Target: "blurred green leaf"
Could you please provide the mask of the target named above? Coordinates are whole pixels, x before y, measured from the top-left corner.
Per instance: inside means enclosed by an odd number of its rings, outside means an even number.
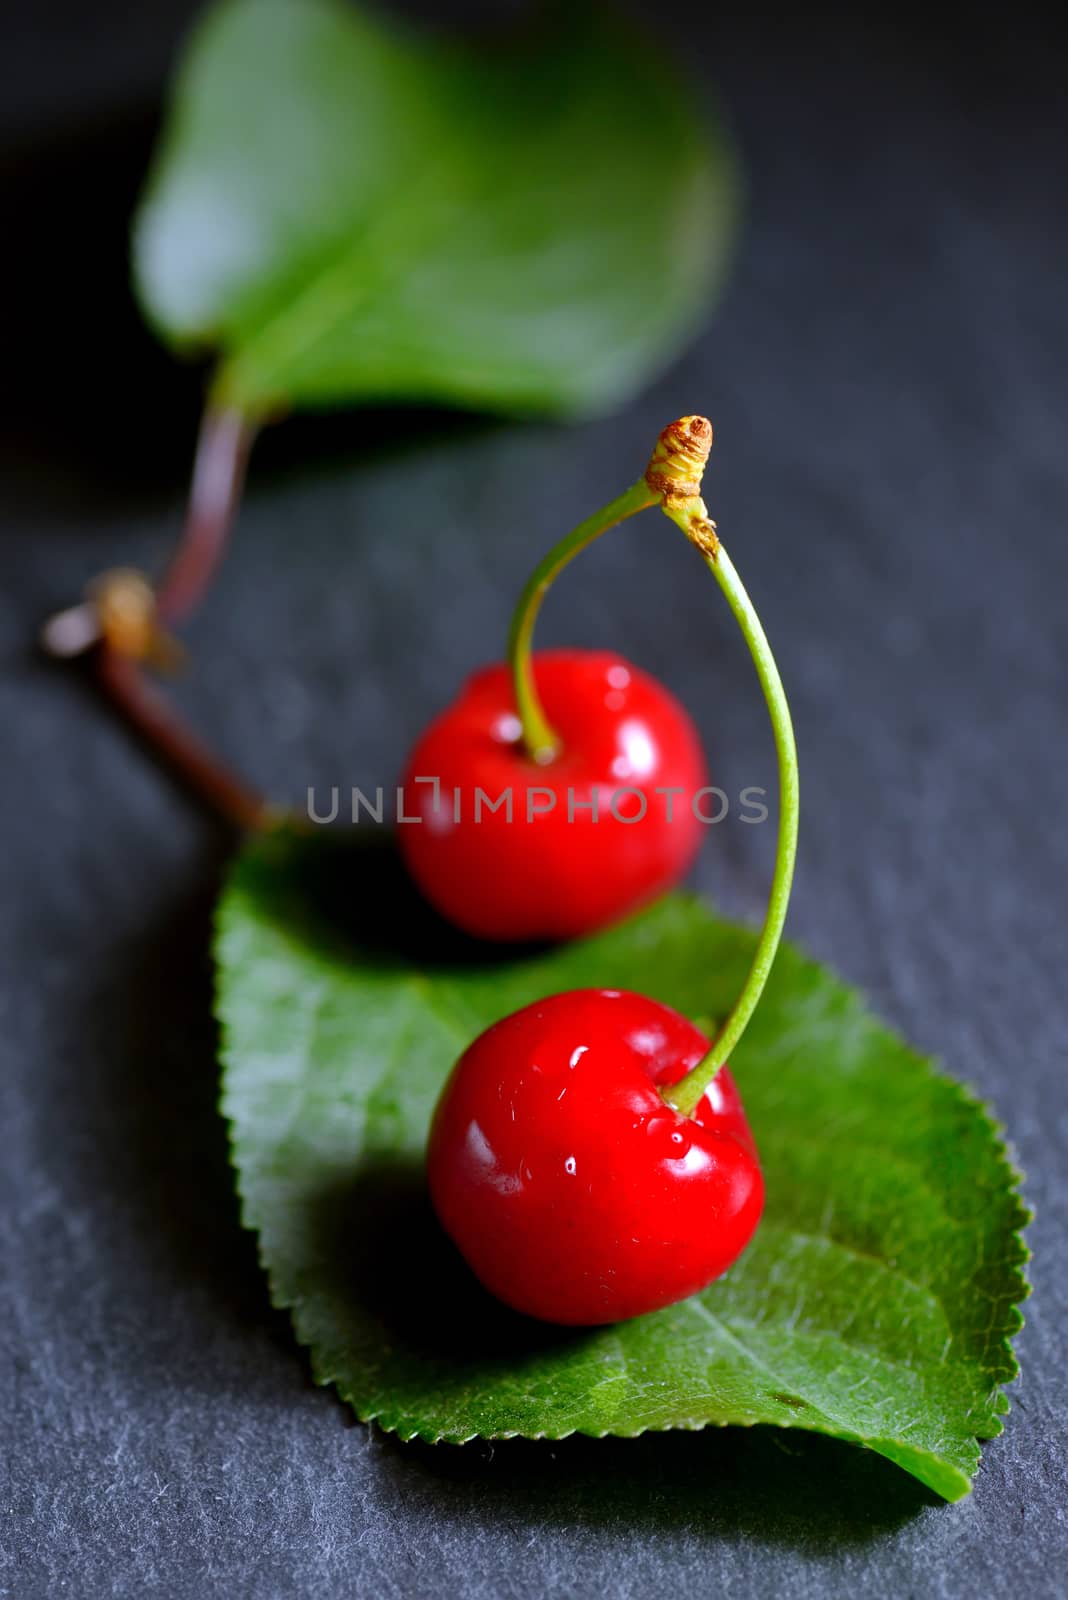
[[[134,280],[147,317],[172,346],[219,350],[219,395],[255,415],[279,406],[408,399],[528,412],[577,413],[612,407],[671,359],[704,310],[725,263],[735,211],[732,163],[723,139],[702,122],[668,60],[611,13],[581,3],[554,8],[534,36],[476,54],[466,46],[392,26],[346,0],[223,0],[204,16],[180,65],[167,125],[134,229]]]
[[[430,1114],[453,1060],[483,1027],[543,994],[588,984],[639,989],[690,1014],[724,1014],[742,983],[756,937],[687,896],[673,895],[623,927],[540,956],[496,961],[424,926],[404,884],[375,868],[376,853],[322,836],[298,844],[279,835],[247,846],[220,904],[217,951],[226,1109],[246,1222],[257,1230],[275,1302],[289,1309],[321,1383],[333,1383],[361,1418],[423,1440],[617,1434],[731,1423],[805,1428],[869,1446],[951,1501],[967,1494],[983,1440],[1001,1432],[1002,1385],[1018,1372],[1010,1341],[1022,1321],[1025,1207],[987,1111],[871,1017],[851,990],[789,946],[782,948],[762,1004],[732,1064],[763,1159],[768,1208],[752,1246],[725,1277],[691,1300],[625,1324],[592,1330],[551,1329],[511,1314],[481,1291],[437,1230],[424,1195],[421,1164]]]

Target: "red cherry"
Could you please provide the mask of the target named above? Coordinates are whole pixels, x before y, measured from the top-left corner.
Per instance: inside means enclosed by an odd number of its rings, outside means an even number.
[[[430,726],[411,754],[403,783],[404,815],[422,820],[398,826],[399,845],[409,871],[424,895],[448,920],[473,935],[492,940],[564,939],[590,933],[657,897],[684,876],[698,852],[703,823],[695,816],[694,797],[708,782],[700,741],[686,712],[662,685],[612,652],[561,650],[535,654],[534,675],[545,712],[560,741],[560,752],[545,766],[531,760],[522,743],[510,669],[501,663],[474,674],[453,704]],[[512,821],[504,803],[494,812],[488,805],[509,792],[512,797]],[[597,796],[598,821],[587,803]]]
[[[509,1306],[555,1324],[591,1325],[629,1318],[663,1307],[699,1291],[725,1271],[750,1241],[761,1215],[764,1190],[757,1154],[736,1087],[727,1069],[719,1072],[690,1118],[664,1102],[657,1087],[676,1083],[710,1048],[702,1033],[674,1010],[640,995],[610,990],[577,990],[537,1001],[489,1028],[470,1045],[453,1069],[435,1113],[428,1150],[429,1192],[442,1225],[482,1283]]]

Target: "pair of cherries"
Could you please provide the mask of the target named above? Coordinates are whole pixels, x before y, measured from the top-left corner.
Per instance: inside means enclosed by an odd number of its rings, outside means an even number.
[[[471,1044],[451,1071],[434,1116],[428,1150],[428,1186],[441,1223],[481,1282],[506,1304],[537,1318],[563,1324],[602,1324],[658,1309],[700,1290],[726,1270],[747,1245],[761,1216],[763,1185],[757,1153],[734,1082],[723,1064],[731,1019],[713,1047],[701,1031],[671,1008],[638,994],[602,989],[555,994],[498,1021]],[[747,601],[700,499],[700,481],[712,439],[710,424],[695,416],[666,428],[640,482],[569,535],[532,576],[513,625],[510,663],[481,670],[423,736],[410,757],[403,785],[406,817],[420,819],[398,831],[408,870],[430,904],[462,930],[492,941],[560,940],[592,933],[664,893],[688,871],[699,848],[702,825],[691,801],[708,783],[700,741],[688,715],[663,686],[613,653],[578,651],[530,653],[534,617],[554,574],[599,534],[644,506],[660,504],[703,552],[754,647],[735,594]],[[756,999],[750,993],[740,1002],[736,1041]]]

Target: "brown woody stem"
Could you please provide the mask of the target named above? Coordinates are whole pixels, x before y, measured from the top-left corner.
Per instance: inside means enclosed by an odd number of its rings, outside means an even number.
[[[201,425],[183,534],[163,578],[156,590],[142,574],[126,568],[108,572],[91,584],[83,601],[50,619],[42,631],[42,646],[54,657],[70,657],[92,652],[98,681],[129,724],[217,815],[242,830],[262,826],[272,814],[265,800],[229,770],[203,744],[147,676],[147,664],[166,670],[181,659],[181,649],[163,625],[186,618],[203,598],[221,560],[241,496],[254,427],[237,411],[208,405]]]
[[[241,497],[249,455],[255,435],[255,427],[238,411],[214,408],[209,404],[201,422],[184,531],[163,578],[156,588],[157,613],[161,620],[174,623],[189,616],[205,595],[221,561]]]
[[[221,764],[190,729],[150,681],[141,665],[105,641],[94,651],[98,681],[127,721],[149,744],[156,755],[183,779],[187,786],[203,800],[214,813],[241,830],[260,828],[268,819],[269,809],[264,799]]]

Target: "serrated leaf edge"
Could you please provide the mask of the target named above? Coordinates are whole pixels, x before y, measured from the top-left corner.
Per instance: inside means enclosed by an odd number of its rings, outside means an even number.
[[[312,1338],[302,1332],[300,1313],[302,1300],[286,1298],[264,1253],[262,1233],[252,1214],[252,1203],[244,1188],[240,1139],[229,1111],[226,1072],[229,1055],[229,1026],[221,994],[221,951],[228,894],[243,865],[238,855],[225,876],[213,914],[214,1008],[218,1028],[221,1074],[218,1108],[228,1130],[228,1149],[239,1202],[241,1224],[255,1235],[258,1261],[266,1279],[271,1307],[288,1313],[298,1346],[307,1351],[313,1381],[318,1387],[331,1388],[362,1424],[374,1425],[406,1442],[462,1446],[480,1438],[492,1443],[516,1438],[557,1443],[572,1436],[634,1438],[647,1434],[677,1431],[698,1432],[711,1428],[764,1426],[806,1432],[824,1432],[801,1422],[678,1418],[659,1426],[651,1424],[635,1430],[569,1428],[561,1431],[510,1429],[456,1433],[429,1427],[413,1418],[359,1402],[339,1376],[325,1369]],[[1012,1342],[1026,1322],[1021,1307],[1033,1289],[1024,1269],[1034,1255],[1022,1235],[1036,1214],[1021,1193],[1025,1179],[1003,1125],[974,1088],[944,1071],[939,1060],[906,1046],[922,1071],[949,1086],[978,1119],[1004,1178],[1006,1194],[1016,1202],[1016,1225],[1009,1238],[1016,1247],[1016,1258],[1003,1263],[1014,1292],[1010,1305],[1013,1323],[996,1342],[1006,1359],[1007,1376],[996,1378],[989,1402],[991,1431],[975,1435],[974,1472],[981,1467],[981,1444],[1000,1435],[1012,1405],[1004,1387],[1019,1378],[1021,1368]],[[824,1435],[886,1456],[887,1447],[914,1449],[903,1440],[868,1438],[839,1428]],[[959,1493],[934,1490],[952,1503],[964,1498],[971,1492],[973,1479],[942,1458],[920,1451],[959,1481]],[[838,985],[843,981],[792,939],[787,948],[794,961]],[[899,1047],[903,1041],[866,1005],[860,994],[846,986],[856,1009]],[[708,910],[707,900],[684,890],[675,898]]]

